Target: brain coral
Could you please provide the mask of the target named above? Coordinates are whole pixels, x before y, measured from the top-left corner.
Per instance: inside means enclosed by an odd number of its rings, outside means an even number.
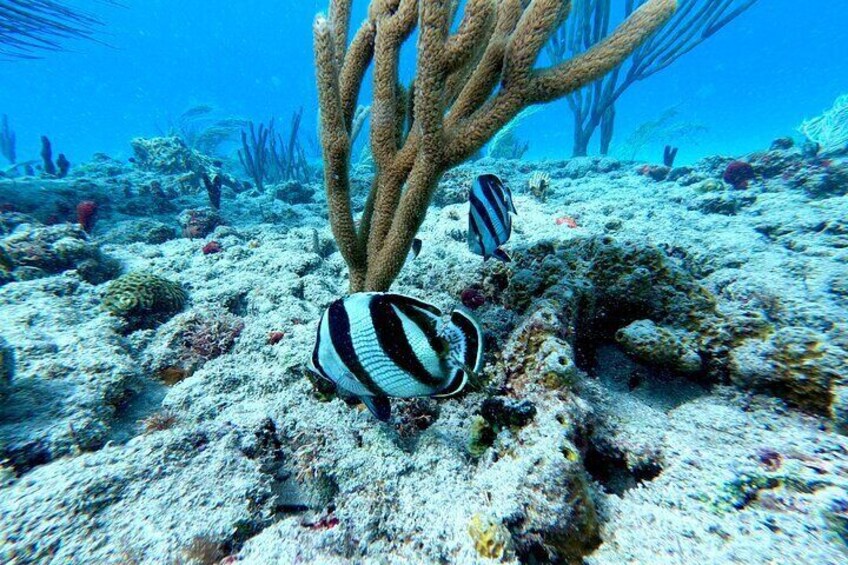
[[[108,285],[103,300],[103,307],[112,314],[131,322],[135,325],[144,325],[151,321],[159,321],[183,309],[188,299],[187,293],[179,284],[147,272],[132,272],[113,281]]]

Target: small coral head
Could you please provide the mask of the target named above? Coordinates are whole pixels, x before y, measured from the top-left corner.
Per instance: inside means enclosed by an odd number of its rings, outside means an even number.
[[[744,161],[733,161],[727,165],[722,179],[736,189],[744,189],[748,187],[749,181],[755,178],[755,171],[751,164]]]
[[[79,203],[76,207],[78,223],[86,233],[91,233],[96,220],[96,215],[98,208],[98,206],[96,202],[90,200],[86,200]]]
[[[216,241],[210,241],[203,246],[202,251],[204,255],[214,254],[221,253],[222,249],[221,245]]]
[[[473,310],[480,308],[486,303],[486,298],[482,291],[478,288],[472,287],[468,287],[461,292],[460,300],[464,306]]]

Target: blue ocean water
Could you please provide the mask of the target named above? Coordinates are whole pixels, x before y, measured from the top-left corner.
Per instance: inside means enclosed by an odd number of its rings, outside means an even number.
[[[97,37],[102,43],[68,41],[66,52],[50,53],[41,60],[0,61],[0,113],[8,114],[18,135],[18,151],[22,159],[37,156],[40,135],[45,134],[76,163],[99,151],[122,158],[130,155],[128,140],[136,136],[152,136],[167,130],[169,122],[190,106],[202,103],[215,105],[221,113],[265,122],[273,115],[286,120],[293,110],[305,108],[304,131],[314,133],[317,115],[312,52],[312,23],[316,13],[326,9],[326,0],[252,0],[245,2],[189,0],[126,0],[121,8],[93,1],[78,0],[68,3],[96,14],[106,23]],[[617,141],[622,142],[642,123],[656,119],[673,106],[678,121],[698,125],[697,136],[680,141],[680,162],[689,162],[708,154],[740,154],[767,146],[773,138],[793,134],[802,119],[820,114],[839,94],[848,91],[848,74],[843,53],[848,52],[848,35],[844,32],[848,3],[814,0],[801,4],[788,0],[761,0],[734,22],[667,69],[630,89],[618,104]],[[516,132],[530,143],[528,158],[564,158],[571,154],[571,113],[562,100],[529,117]],[[368,2],[355,1],[354,22],[362,18]],[[403,54],[408,68],[415,54],[408,50]],[[648,159],[657,157],[650,151],[637,157]],[[623,0],[614,0],[619,11]]]

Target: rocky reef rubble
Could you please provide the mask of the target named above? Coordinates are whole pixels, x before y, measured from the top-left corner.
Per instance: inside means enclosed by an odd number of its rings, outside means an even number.
[[[0,289],[0,444],[4,460],[0,502],[0,562],[400,562],[511,563],[801,562],[838,563],[844,558],[848,501],[846,421],[846,232],[839,223],[848,213],[843,181],[813,153],[785,144],[744,159],[716,158],[667,170],[605,158],[546,163],[488,160],[461,166],[445,176],[439,201],[421,229],[422,253],[404,267],[395,290],[424,297],[446,310],[461,302],[474,310],[486,333],[486,367],[458,398],[396,400],[393,420],[383,426],[362,408],[308,379],[304,370],[322,309],[345,290],[344,265],[326,228],[320,203],[288,204],[271,195],[225,188],[220,211],[208,208],[202,193],[172,195],[148,217],[123,213],[109,162],[75,168],[112,197],[90,236],[70,225],[41,226],[37,218],[13,211],[4,216],[4,266],[21,253],[8,253],[8,241],[43,241],[41,255],[56,254],[64,238],[113,258],[128,274],[114,281],[84,277],[77,264],[90,250],[35,278],[14,275]],[[466,190],[480,168],[499,174],[514,189],[518,211],[508,264],[482,263],[466,249]],[[115,166],[118,176],[173,187],[179,145],[162,146],[164,169]],[[223,219],[195,238],[177,236],[179,213],[200,212]],[[539,172],[546,174],[544,197],[526,183]],[[723,177],[734,161],[748,162],[745,174]],[[812,177],[831,174],[829,189]]]
[[[101,252],[99,246],[90,240],[81,227],[68,224],[60,224],[52,226],[41,226],[30,224],[21,224],[0,240],[0,285],[7,282],[36,279],[73,270],[85,281],[96,285],[115,277],[120,273],[120,265],[116,260]]]

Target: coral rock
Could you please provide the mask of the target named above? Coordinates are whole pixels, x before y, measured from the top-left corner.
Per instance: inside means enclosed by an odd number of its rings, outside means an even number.
[[[5,387],[12,379],[14,375],[15,364],[14,351],[1,335],[0,337],[0,396],[2,396]]]
[[[221,253],[222,249],[221,245],[216,241],[210,241],[203,246],[202,251],[203,254],[206,255]]]
[[[130,141],[134,152],[136,166],[145,171],[175,175],[191,172],[200,175],[207,170],[211,169],[212,161],[187,147],[179,137],[147,138],[137,138]]]
[[[144,272],[132,272],[111,282],[106,289],[102,304],[107,311],[129,322],[132,329],[158,323],[183,309],[188,300],[188,294],[179,284],[153,274]]]
[[[753,166],[749,163],[742,161],[734,161],[726,166],[722,179],[736,189],[744,189],[748,187],[749,181],[755,178],[755,172]]]
[[[789,326],[780,328],[766,338],[750,338],[730,352],[730,378],[736,384],[744,388],[765,391],[785,399],[793,404],[814,412],[838,417],[839,405],[834,406],[834,386],[840,382],[848,370],[848,352],[829,342],[827,337],[810,328]]]
[[[16,280],[29,280],[63,272],[75,268],[82,278],[91,284],[99,284],[116,276],[120,270],[120,265],[113,259],[102,253],[97,245],[91,244],[81,227],[67,224],[60,224],[54,226],[38,227],[27,225],[21,225],[10,235],[0,241],[0,254],[4,257],[0,262],[0,269],[6,268]]]
[[[481,409],[481,414],[486,420],[494,425],[501,427],[508,427],[513,426],[522,427],[526,425],[533,419],[536,414],[536,409],[533,403],[528,400],[519,400],[501,397],[491,397],[484,400]]]
[[[473,310],[480,308],[486,303],[486,297],[480,289],[474,287],[470,287],[463,290],[460,296],[461,303],[466,307]]]
[[[217,227],[223,223],[221,218],[212,208],[187,209],[179,215],[179,222],[182,228],[183,236],[192,239],[202,238],[207,236]]]
[[[666,368],[683,373],[696,373],[702,369],[702,360],[693,344],[694,340],[683,332],[656,325],[652,320],[639,320],[616,332],[616,340],[623,348],[625,352],[640,361],[659,367]]]
[[[504,557],[510,542],[510,535],[508,530],[499,522],[483,517],[479,514],[475,514],[469,522],[468,528],[468,532],[474,543],[474,547],[480,556],[489,559],[500,559]]]

